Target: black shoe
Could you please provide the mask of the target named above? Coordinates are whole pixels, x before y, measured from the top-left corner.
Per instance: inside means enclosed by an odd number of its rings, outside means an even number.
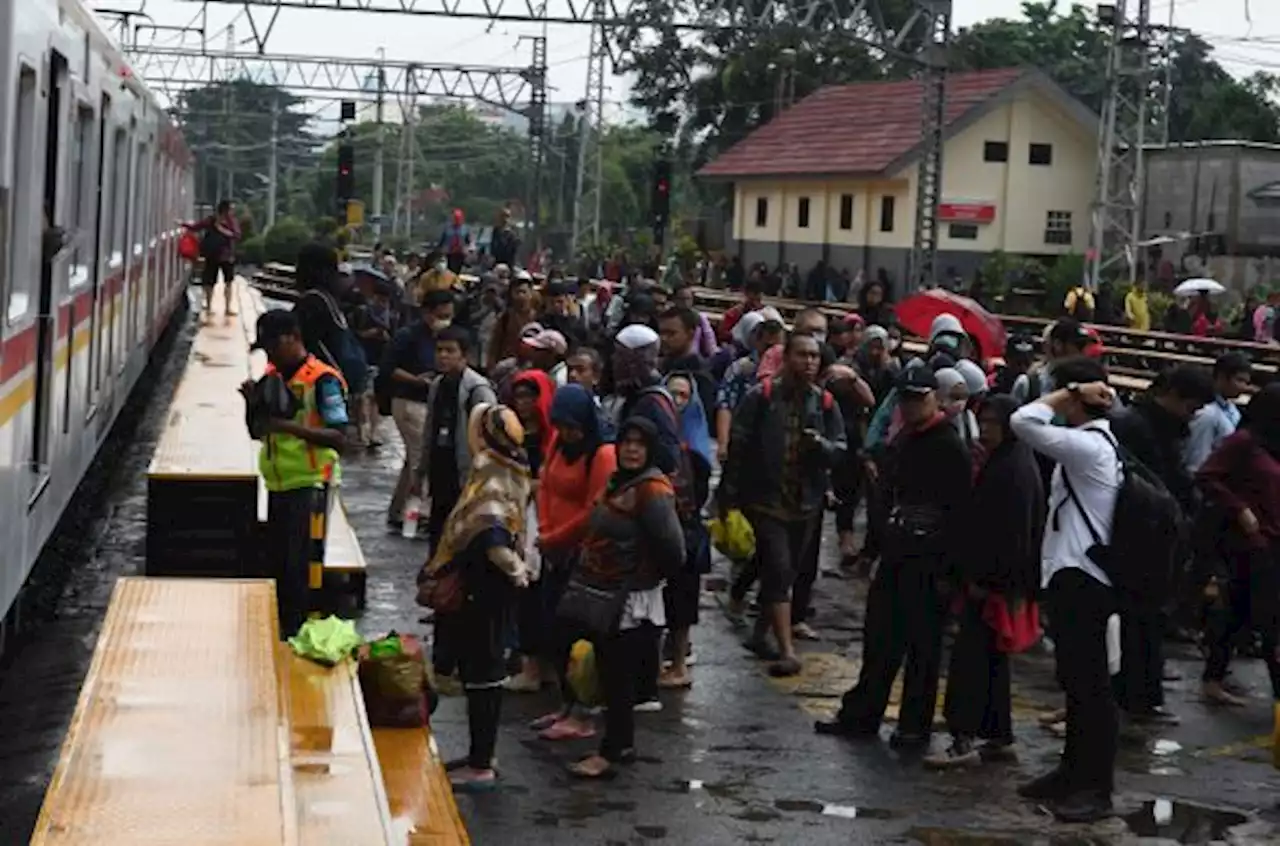
[[[391,518],[388,518],[386,522],[387,530],[392,533],[399,533],[403,531],[403,527],[404,525],[403,520],[399,520]]]
[[[1113,806],[1110,794],[1093,791],[1079,791],[1061,799],[1048,801],[1047,806],[1058,821],[1066,823],[1094,823],[1113,816]]]
[[[1026,799],[1039,801],[1054,800],[1070,795],[1071,791],[1066,774],[1060,767],[1055,769],[1017,788],[1018,795]]]
[[[879,726],[858,725],[835,718],[830,720],[819,720],[814,722],[814,730],[818,735],[834,736],[857,740],[864,739],[879,738]]]
[[[764,637],[752,637],[743,643],[744,648],[755,655],[758,658],[765,661],[776,661],[780,659],[781,655]]]
[[[927,748],[930,742],[930,734],[920,732],[905,732],[899,729],[893,732],[889,739],[890,748],[900,751],[917,751]]]

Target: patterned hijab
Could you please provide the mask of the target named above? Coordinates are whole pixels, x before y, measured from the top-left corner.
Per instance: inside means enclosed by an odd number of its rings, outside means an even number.
[[[515,413],[504,406],[481,403],[474,408],[469,418],[467,437],[473,459],[469,474],[461,494],[446,523],[444,533],[428,567],[428,572],[433,573],[464,553],[479,539],[488,534],[484,547],[504,546],[523,549],[526,509],[530,496],[531,476],[527,458],[522,445],[524,432]]]

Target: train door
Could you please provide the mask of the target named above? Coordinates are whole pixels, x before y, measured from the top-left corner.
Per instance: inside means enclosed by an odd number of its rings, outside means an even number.
[[[77,396],[73,390],[79,378],[80,368],[77,364],[76,328],[82,316],[77,305],[79,295],[92,280],[92,249],[96,234],[88,229],[96,219],[90,211],[96,207],[90,202],[89,186],[97,166],[93,154],[96,139],[94,131],[95,116],[91,107],[82,101],[77,104],[75,112],[76,118],[71,130],[69,163],[71,182],[67,196],[69,212],[66,218],[74,239],[69,289],[72,295],[66,328],[66,361],[62,415],[62,429],[65,434],[71,431],[72,412]],[[88,384],[88,372],[84,380]]]
[[[36,475],[36,484],[32,494],[38,494],[47,480],[50,457],[53,387],[56,376],[54,350],[57,334],[55,299],[54,295],[55,279],[65,275],[67,255],[53,239],[62,237],[48,229],[42,241],[36,326],[37,338],[35,362],[36,374],[30,464]],[[56,51],[50,52],[45,122],[46,128],[43,166],[44,186],[42,198],[45,227],[58,227],[62,220],[59,198],[60,154],[64,131],[64,114],[68,91],[67,61]]]
[[[138,262],[136,243],[138,235],[133,215],[136,201],[137,161],[133,135],[137,127],[136,119],[130,119],[131,132],[125,148],[125,174],[119,190],[124,202],[121,227],[123,233],[122,248],[124,264],[121,290],[120,319],[116,321],[119,331],[116,353],[118,357],[116,374],[123,373],[127,364],[133,312],[134,273]]]

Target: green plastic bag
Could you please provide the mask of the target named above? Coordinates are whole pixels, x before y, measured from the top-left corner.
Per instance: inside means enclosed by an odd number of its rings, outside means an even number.
[[[707,525],[714,547],[733,562],[747,561],[755,555],[756,542],[753,527],[743,513],[737,509],[732,509],[723,519],[715,518],[709,521]]]
[[[301,626],[297,634],[289,639],[289,645],[297,655],[325,666],[334,666],[349,655],[362,644],[363,640],[357,632],[353,622],[332,615],[326,618],[308,620]]]
[[[567,678],[577,700],[588,708],[603,704],[593,645],[587,640],[578,640],[573,645],[571,650]]]

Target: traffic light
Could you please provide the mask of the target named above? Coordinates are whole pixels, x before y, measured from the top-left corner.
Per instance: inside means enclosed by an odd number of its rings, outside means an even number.
[[[353,170],[354,152],[352,145],[343,141],[338,148],[337,199],[340,207],[344,208],[347,201],[354,197],[354,174]]]
[[[665,226],[670,214],[671,170],[670,161],[665,158],[659,158],[654,161],[652,194],[651,201],[651,216],[654,226]]]

